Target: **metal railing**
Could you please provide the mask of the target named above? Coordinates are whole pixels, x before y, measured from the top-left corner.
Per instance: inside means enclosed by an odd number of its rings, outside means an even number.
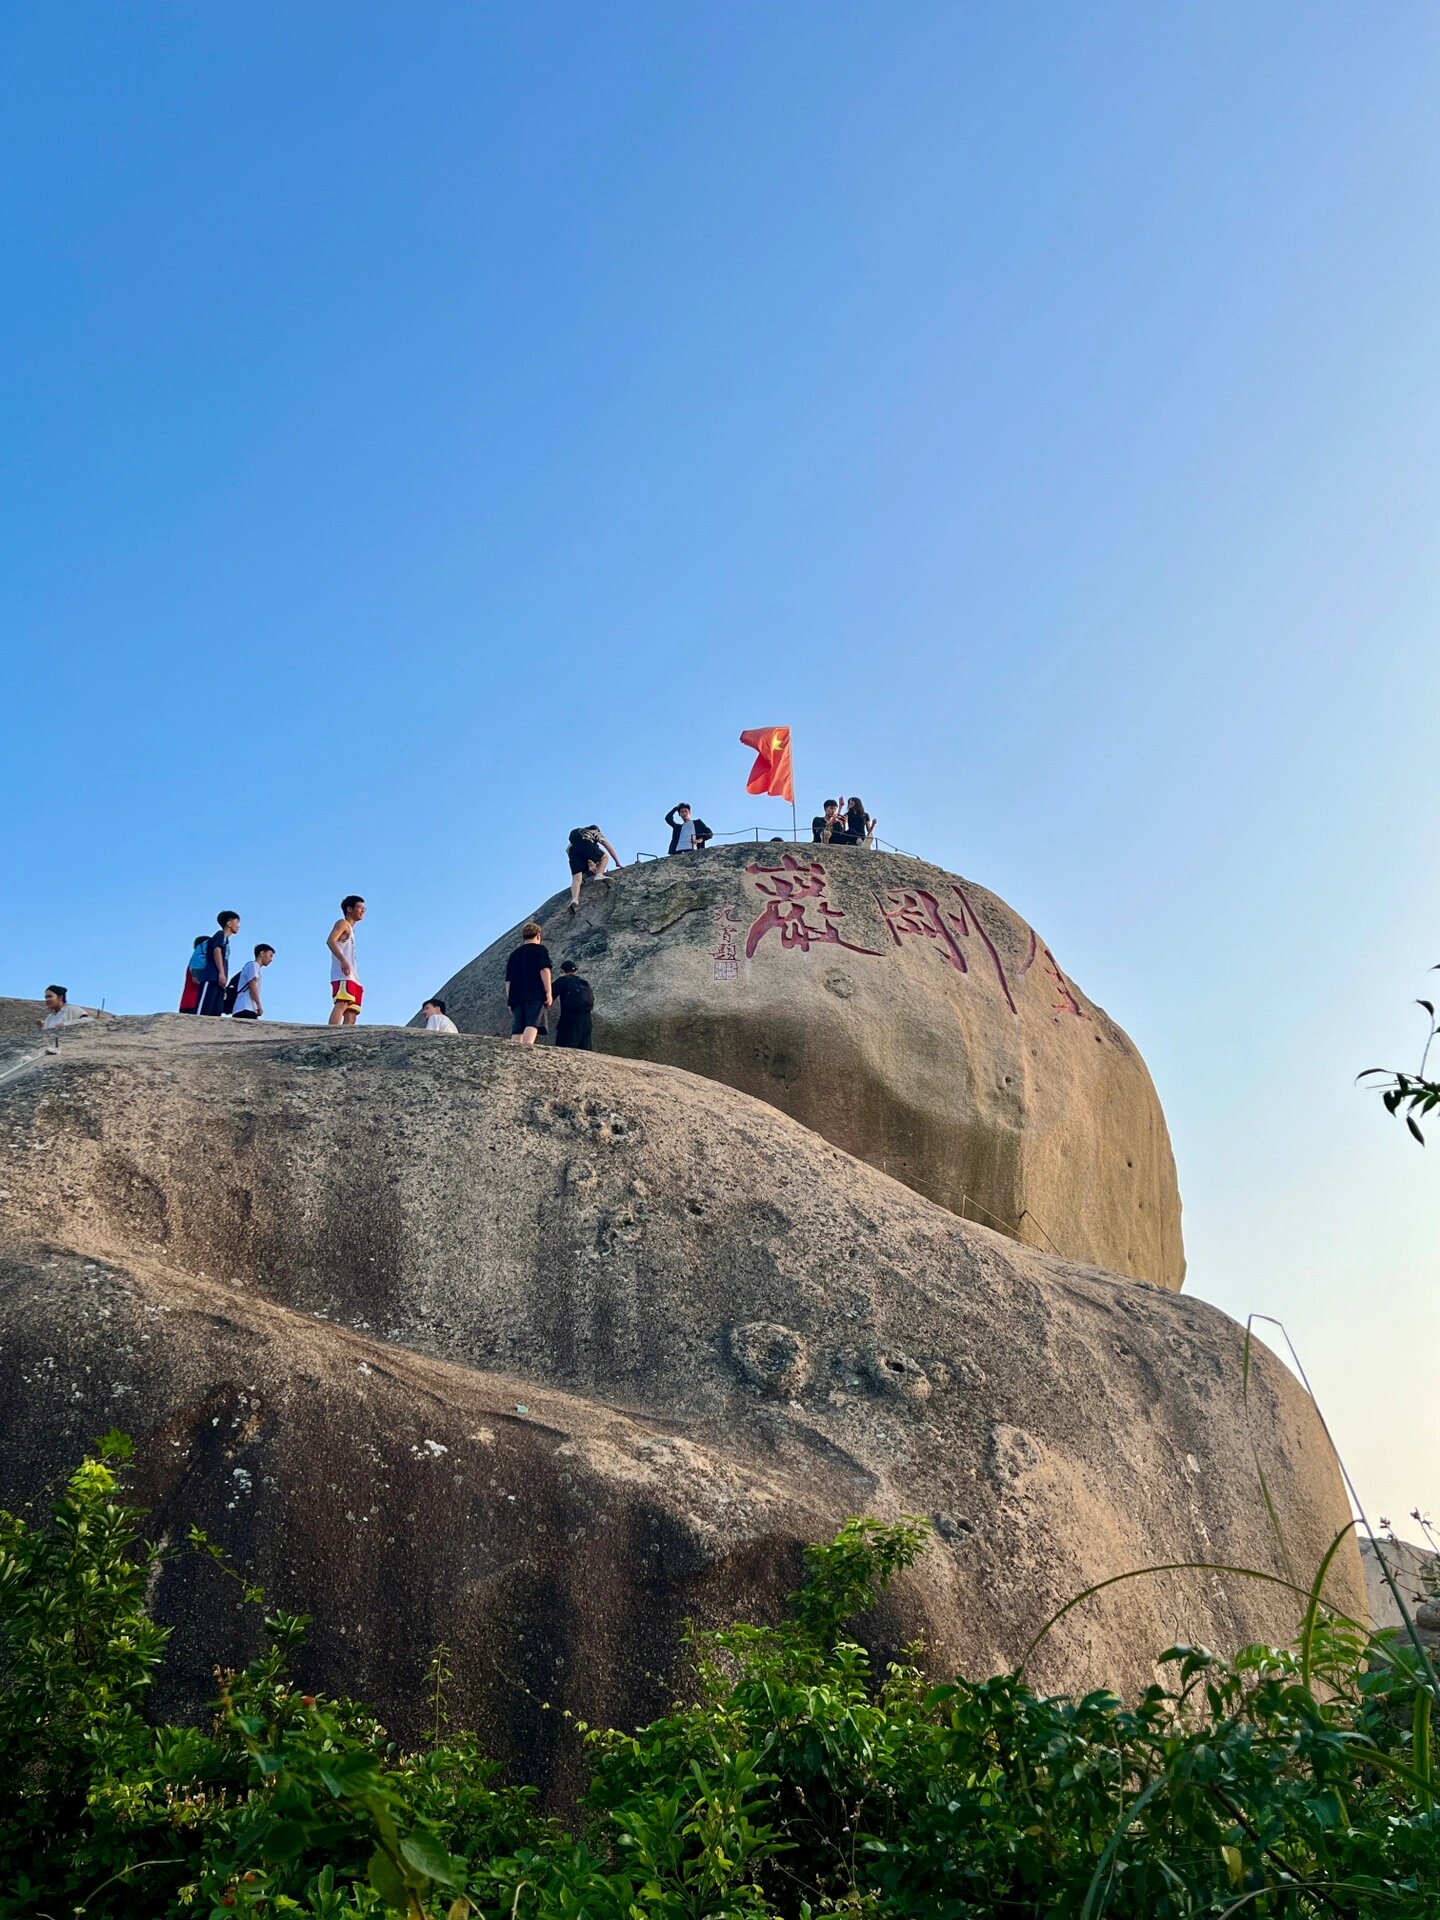
[[[783,841],[788,845],[796,844],[813,845],[808,833],[797,837],[793,831],[785,832],[778,828],[757,827],[752,828],[720,831],[712,835],[710,844],[734,844],[752,841],[757,844],[774,841]],[[871,840],[871,849],[891,852],[910,858],[920,857],[876,836]],[[640,851],[635,856],[637,863],[668,857],[666,854]]]

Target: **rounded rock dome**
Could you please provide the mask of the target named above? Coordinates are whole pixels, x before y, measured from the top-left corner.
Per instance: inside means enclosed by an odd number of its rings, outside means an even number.
[[[624,867],[608,883],[588,883],[573,917],[568,892],[554,895],[537,913],[555,967],[573,958],[594,989],[596,1049],[687,1068],[758,1097],[955,1213],[1042,1249],[1177,1290],[1185,1277],[1178,1184],[1164,1116],[1144,1061],[1125,1033],[1065,974],[1045,938],[991,892],[921,860],[864,849],[773,841],[729,846]],[[520,936],[516,928],[495,941],[442,989],[451,1015],[467,1031],[505,1033],[504,962]],[[676,1155],[706,1156],[707,1141],[676,1140]]]

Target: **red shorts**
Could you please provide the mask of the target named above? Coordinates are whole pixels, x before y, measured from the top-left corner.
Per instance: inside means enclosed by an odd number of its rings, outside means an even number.
[[[332,1000],[339,1005],[354,1005],[357,1009],[362,1005],[364,988],[358,980],[353,978],[332,981]]]

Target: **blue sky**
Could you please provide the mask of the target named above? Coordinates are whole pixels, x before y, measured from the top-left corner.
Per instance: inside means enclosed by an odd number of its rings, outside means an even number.
[[[124,1012],[171,1006],[190,941],[226,905],[280,949],[265,995],[276,1017],[324,1017],[327,930],[341,892],[365,893],[367,1013],[394,1020],[563,880],[565,830],[597,818],[625,855],[660,845],[659,814],[682,795],[722,829],[775,817],[745,795],[741,727],[791,723],[802,805],[858,787],[889,838],[990,886],[1040,927],[1067,968],[1141,1043],[1165,1102],[1179,1158],[1194,1292],[1285,1319],[1366,1497],[1387,1512],[1440,1501],[1435,1148],[1422,1154],[1351,1083],[1360,1067],[1409,1060],[1438,939],[1432,903],[1440,827],[1427,753],[1439,691],[1440,16],[1427,4],[949,5],[166,5],[13,0],[1,16],[0,611],[12,654],[0,760],[0,992],[31,995],[52,978]]]

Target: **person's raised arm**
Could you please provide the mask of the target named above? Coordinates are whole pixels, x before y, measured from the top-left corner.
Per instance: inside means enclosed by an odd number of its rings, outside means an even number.
[[[343,978],[351,978],[352,968],[348,955],[338,941],[341,934],[347,927],[349,923],[342,917],[333,927],[326,944],[340,966]]]
[[[677,818],[679,808],[676,806],[668,810],[664,817],[666,825],[673,830],[679,824]]]

